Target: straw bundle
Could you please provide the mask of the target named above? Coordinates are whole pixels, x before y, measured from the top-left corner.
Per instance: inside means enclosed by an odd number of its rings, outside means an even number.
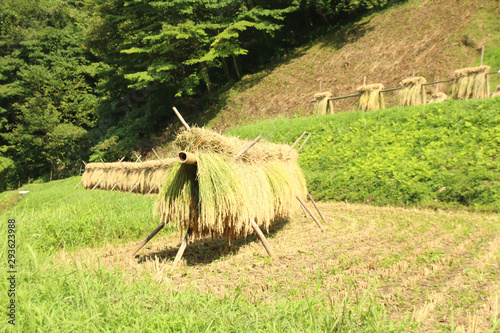
[[[231,239],[245,237],[254,231],[249,220],[254,219],[258,226],[267,230],[274,220],[290,216],[298,207],[296,195],[305,199],[307,192],[304,176],[297,162],[297,154],[294,150],[289,156],[284,153],[290,150],[290,146],[261,142],[236,161],[232,159],[246,142],[237,138],[225,137],[207,129],[191,128],[191,130],[181,133],[175,142],[179,149],[196,153],[197,165],[175,164],[171,168],[156,202],[155,211],[166,221],[177,223],[182,230],[192,229],[192,235],[196,238],[207,236],[227,238]]]
[[[422,85],[427,82],[425,78],[421,77],[411,77],[401,81],[400,83],[404,88],[399,92],[400,100],[400,106],[422,105],[426,103],[426,98],[425,87]]]
[[[439,92],[432,94],[432,99],[428,102],[429,104],[434,103],[439,103],[445,101],[448,97],[445,93]]]
[[[316,115],[333,114],[333,106],[332,101],[328,100],[333,96],[330,92],[323,92],[321,93],[316,93],[314,96],[316,102],[314,110],[314,114]]]
[[[489,66],[478,66],[480,67],[466,68],[455,71],[455,78],[452,90],[452,98],[457,99],[482,98],[489,97],[489,81],[487,73],[491,70]]]
[[[163,183],[167,175],[169,168],[177,159],[164,159],[163,163],[159,161],[147,161],[142,164],[129,162],[97,163],[87,163],[82,179],[82,185],[86,188],[92,188],[97,184],[99,189],[106,189],[110,190],[117,183],[115,190],[128,192],[133,189],[133,192],[140,193],[148,193],[153,187],[152,193],[158,193],[158,189]]]
[[[499,84],[496,88],[496,90],[492,95],[491,97],[499,97],[500,95],[500,86]]]
[[[365,85],[357,87],[357,91],[361,93],[358,103],[358,108],[363,111],[370,110],[378,110],[385,107],[385,103],[383,95],[380,91],[385,87],[381,84],[373,84],[369,85]]]

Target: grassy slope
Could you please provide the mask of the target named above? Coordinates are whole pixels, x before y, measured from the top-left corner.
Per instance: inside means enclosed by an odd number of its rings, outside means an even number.
[[[260,134],[272,141],[291,143],[304,131],[314,133],[301,153],[300,163],[306,175],[310,190],[317,199],[356,202],[370,202],[380,205],[405,205],[448,206],[465,205],[473,208],[500,211],[500,162],[498,158],[500,143],[500,98],[481,100],[455,101],[416,107],[399,107],[377,111],[348,113],[296,119],[276,119],[234,129],[229,132],[250,139]]]
[[[494,0],[470,0],[466,1],[444,0],[413,0],[370,16],[351,26],[332,33],[295,52],[284,62],[263,72],[247,76],[221,99],[228,104],[208,123],[211,127],[221,129],[282,115],[288,117],[310,115],[313,107],[310,101],[319,90],[329,90],[336,96],[355,93],[355,88],[363,82],[363,77],[367,75],[367,83],[381,82],[387,87],[397,87],[402,79],[412,75],[413,71],[431,81],[453,77],[454,70],[479,64],[481,46],[486,44],[485,64],[500,70],[500,31],[498,2]],[[356,100],[351,98],[334,102],[336,110],[352,110]],[[395,94],[387,94],[388,105],[395,105]],[[500,75],[492,76],[492,90],[500,81]],[[440,84],[439,91],[446,91],[450,84]],[[429,92],[433,92],[435,87],[429,87]]]

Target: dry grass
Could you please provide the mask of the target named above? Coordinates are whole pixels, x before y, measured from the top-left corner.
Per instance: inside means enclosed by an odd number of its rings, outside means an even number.
[[[496,88],[496,90],[492,95],[492,97],[499,97],[500,95],[500,86],[499,84]]]
[[[455,99],[484,98],[489,97],[490,92],[489,83],[489,79],[487,74],[491,68],[490,66],[478,66],[480,67],[466,68],[455,71],[455,79],[452,90],[452,97]]]
[[[317,115],[332,114],[334,113],[333,108],[333,104],[331,100],[327,100],[333,96],[330,92],[321,92],[323,93],[318,93],[314,95],[314,99],[316,100],[314,110],[314,114]]]
[[[379,92],[384,88],[384,84],[373,84],[369,85],[364,85],[357,87],[357,91],[361,93],[358,102],[358,108],[362,111],[373,110],[377,110],[385,108],[385,103],[383,93]]]
[[[428,102],[429,104],[434,103],[439,103],[444,101],[449,98],[448,97],[445,93],[441,92],[437,92],[437,93],[432,94],[432,99]]]
[[[179,245],[181,233],[155,239],[146,246],[137,258],[130,258],[127,253],[136,243],[108,247],[98,250],[86,250],[75,253],[61,253],[57,260],[67,265],[74,260],[79,265],[102,265],[123,270],[126,277],[131,280],[151,276],[157,283],[178,291],[194,288],[201,293],[213,293],[223,296],[237,292],[254,303],[272,303],[278,299],[299,299],[319,293],[327,304],[344,298],[348,292],[354,298],[373,288],[380,304],[384,305],[392,319],[400,319],[407,315],[420,322],[422,331],[450,330],[452,323],[456,330],[486,332],[500,316],[500,231],[498,215],[434,210],[379,207],[338,203],[319,203],[320,207],[329,222],[326,226],[326,234],[322,234],[311,220],[296,216],[290,223],[280,223],[271,227],[269,241],[277,256],[272,258],[265,257],[265,251],[256,237],[236,241],[230,246],[227,241],[203,239],[191,242],[186,249],[183,268],[172,268],[171,264]]]
[[[425,86],[422,85],[427,82],[425,78],[421,77],[411,77],[401,81],[400,83],[404,88],[399,92],[400,100],[400,106],[404,106],[421,105],[426,103],[426,97]]]
[[[85,168],[85,172],[82,177],[82,186],[85,188],[92,188],[98,184],[97,188],[102,189],[111,190],[114,186],[114,190],[128,192],[132,190],[136,193],[141,193],[146,194],[152,189],[151,193],[158,193],[159,188],[164,182],[170,167],[177,159],[163,159],[163,162],[157,161],[148,161],[141,163],[126,162],[100,163],[88,163]]]

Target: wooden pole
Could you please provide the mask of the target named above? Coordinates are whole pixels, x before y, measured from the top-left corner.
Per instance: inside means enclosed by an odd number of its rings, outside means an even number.
[[[140,158],[142,155],[140,155],[138,156],[134,151],[134,153],[137,158],[135,162],[136,164],[138,160],[141,164],[142,165],[144,165]]]
[[[30,177],[28,175],[28,184],[30,184]]]
[[[309,209],[301,198],[297,195],[296,197],[297,199],[300,203],[313,219],[322,232],[324,232],[324,230],[320,223]]]
[[[303,132],[301,136],[296,140],[288,152],[288,154],[290,153],[302,138],[307,132]]]
[[[105,166],[106,166],[103,160],[102,159],[101,157],[100,160],[105,168]]]
[[[136,182],[129,192],[127,193],[130,193],[135,189],[139,182]]]
[[[146,195],[149,195],[157,185],[158,184],[154,184],[152,188],[148,191]]]
[[[300,153],[300,152],[302,148],[305,144],[311,135],[313,133],[309,133],[308,135],[302,144],[299,148],[297,152]]]
[[[300,206],[303,212],[305,219],[307,216],[307,214],[303,206],[301,204]]]
[[[20,188],[20,181],[18,181],[18,188]]]
[[[87,163],[86,162],[82,160],[82,161],[85,166],[87,166]]]
[[[176,266],[182,257],[185,250],[190,237],[192,232],[192,230],[190,227],[187,232],[175,258],[173,264],[173,266]]]
[[[165,226],[165,222],[161,222],[147,237],[132,250],[130,254],[132,257],[141,249]]]
[[[111,191],[113,191],[120,181],[119,179],[113,186],[111,189]]]
[[[482,46],[481,59],[480,63],[481,67],[483,65],[484,53],[485,49],[485,45]]]
[[[80,181],[74,188],[75,189],[82,183],[83,179],[81,180]]]
[[[311,201],[313,204],[313,205],[319,214],[322,220],[326,225],[327,223],[322,213],[319,209],[317,205],[316,204],[316,203],[309,192],[308,191],[308,196]]]
[[[267,240],[261,230],[253,219],[251,219],[251,223],[254,230],[257,234],[261,241],[267,252],[271,257],[274,256],[274,253]]]
[[[123,169],[124,165],[122,162],[125,157],[126,156],[122,157],[119,161],[119,162],[121,165]]]
[[[162,164],[163,166],[164,163],[160,157],[159,156],[153,148],[152,150],[156,156],[160,161]]]
[[[50,175],[49,182],[53,181],[52,180],[52,169],[50,172]]]
[[[93,190],[104,180],[100,180],[92,189]]]
[[[81,164],[80,167],[78,174],[80,177],[82,174],[82,172],[81,171],[83,166]]]
[[[363,83],[363,85],[366,85],[366,76],[364,76]]]
[[[251,142],[244,147],[233,159],[235,160],[239,159],[242,155],[250,149],[260,140],[262,136],[260,135],[259,135]]]
[[[173,109],[175,113],[181,122],[186,128],[188,130],[190,130],[190,127],[184,119],[180,113],[176,108],[177,107],[173,107]]]

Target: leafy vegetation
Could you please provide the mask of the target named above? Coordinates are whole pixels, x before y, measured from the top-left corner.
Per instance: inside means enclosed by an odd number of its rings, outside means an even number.
[[[467,206],[474,209],[484,209],[500,211],[500,162],[498,158],[500,143],[500,98],[463,101],[450,101],[440,104],[403,108],[399,107],[379,111],[347,113],[291,120],[279,119],[233,129],[230,133],[251,139],[260,134],[272,141],[292,143],[304,130],[313,134],[301,153],[300,163],[305,172],[309,189],[317,199],[356,202],[369,202],[379,205],[426,205],[435,207],[446,206]]]

